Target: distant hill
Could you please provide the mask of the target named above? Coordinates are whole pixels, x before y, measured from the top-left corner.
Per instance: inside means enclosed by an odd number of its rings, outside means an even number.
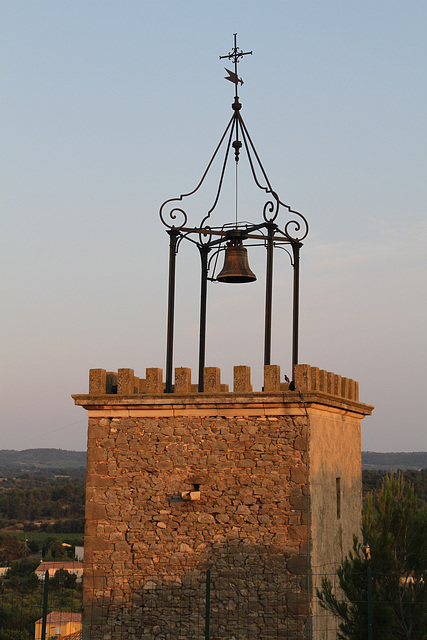
[[[32,472],[45,472],[53,474],[82,473],[86,466],[86,451],[72,451],[50,448],[41,448],[39,449],[29,449],[21,451],[9,450],[0,450],[0,474],[4,476],[9,474],[27,471]],[[397,452],[383,453],[364,451],[362,455],[362,468],[366,470],[378,470],[391,471],[427,468],[427,452]]]
[[[51,475],[83,475],[86,465],[86,451],[71,451],[59,449],[47,448],[29,449],[20,451],[10,450],[0,450],[0,475],[4,476],[20,474],[25,472],[36,473],[43,473]]]
[[[399,469],[403,471],[411,469],[416,469],[418,470],[427,468],[427,452],[396,452],[382,453],[366,451],[362,453],[362,468],[367,470],[369,469],[373,470],[396,471]]]

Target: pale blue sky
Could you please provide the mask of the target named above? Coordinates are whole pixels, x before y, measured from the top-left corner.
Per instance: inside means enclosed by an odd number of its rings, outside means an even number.
[[[254,51],[240,63],[242,112],[269,177],[280,198],[307,216],[311,229],[302,249],[300,360],[359,380],[362,401],[376,405],[374,416],[363,421],[363,450],[427,450],[424,398],[426,391],[427,94],[426,75],[427,2],[419,0],[223,2],[71,0],[39,1],[2,0],[0,6],[2,159],[0,200],[2,223],[2,423],[0,448],[62,447],[83,450],[86,444],[86,413],[73,405],[70,394],[87,391],[88,368],[132,367],[142,378],[146,367],[165,365],[168,239],[157,213],[163,201],[195,187],[230,116],[234,85],[225,81],[222,56],[232,49],[234,31],[241,49]],[[224,382],[231,382],[233,364],[251,364],[255,389],[261,386],[263,335],[263,253],[249,256],[260,281],[247,286],[212,285],[209,290],[207,364],[222,367]],[[178,258],[178,275],[175,365],[192,367],[196,378],[199,284],[198,255],[184,246]],[[275,275],[273,362],[290,374],[290,268],[284,257],[277,259]],[[248,187],[239,200],[244,219],[259,219]]]

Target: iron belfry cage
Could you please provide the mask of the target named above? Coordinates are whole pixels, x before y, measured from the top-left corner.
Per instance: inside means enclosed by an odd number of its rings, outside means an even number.
[[[238,61],[244,56],[253,52],[244,52],[237,47],[237,35],[234,33],[234,47],[229,53],[219,59],[228,59],[234,63],[234,71],[227,69],[227,77],[235,86],[234,101],[232,105],[232,115],[218,144],[197,186],[192,191],[167,200],[161,205],[159,215],[169,234],[169,269],[166,373],[166,393],[172,393],[175,299],[176,259],[180,243],[187,239],[198,247],[201,261],[200,312],[198,374],[198,390],[203,393],[206,341],[207,281],[246,282],[254,280],[245,267],[239,267],[236,277],[215,276],[212,258],[224,251],[227,260],[227,253],[233,246],[242,260],[246,260],[246,250],[243,246],[243,241],[247,246],[263,244],[266,248],[266,267],[264,345],[264,365],[271,364],[271,342],[273,275],[273,254],[275,248],[283,248],[288,252],[293,270],[292,333],[292,378],[298,359],[299,294],[299,277],[300,249],[309,229],[307,219],[300,213],[281,201],[271,185],[241,114],[242,105],[238,93],[238,85],[243,83],[237,72]],[[211,217],[219,202],[228,160],[232,152],[237,167],[242,149],[246,154],[252,177],[257,188],[265,193],[266,200],[262,208],[261,220],[257,223],[240,222],[236,221],[217,226],[211,225]],[[184,199],[192,196],[201,188],[215,160],[224,147],[225,153],[213,202],[197,226],[189,224],[188,214],[184,208]],[[286,216],[284,222],[279,218],[279,214],[284,211]]]

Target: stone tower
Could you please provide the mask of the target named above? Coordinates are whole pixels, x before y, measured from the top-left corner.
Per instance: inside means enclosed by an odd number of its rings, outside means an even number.
[[[252,391],[249,367],[235,366],[233,392],[221,383],[218,368],[205,368],[205,391],[200,394],[192,383],[190,369],[176,368],[174,391],[165,395],[162,369],[147,369],[145,379],[136,378],[131,368],[109,373],[101,369],[90,370],[89,394],[73,396],[75,403],[87,409],[89,421],[87,475],[84,602],[84,632],[87,638],[229,638],[328,638],[327,618],[318,614],[314,594],[323,566],[334,567],[351,547],[353,534],[360,530],[361,506],[361,421],[374,408],[359,402],[357,382],[304,364],[295,366],[295,390],[280,382],[279,366],[265,366],[263,392]]]

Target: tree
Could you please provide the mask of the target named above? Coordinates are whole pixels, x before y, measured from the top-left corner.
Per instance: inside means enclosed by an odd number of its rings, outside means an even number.
[[[53,589],[75,589],[77,576],[74,574],[70,573],[66,570],[61,568],[55,572],[55,575],[50,579],[49,586]]]
[[[37,589],[39,582],[37,577],[35,571],[40,561],[26,558],[25,559],[19,560],[12,563],[4,578],[4,585],[9,589],[11,588],[16,590],[22,594]]]
[[[19,541],[16,537],[9,534],[5,532],[0,532],[0,560],[8,562],[22,558],[29,554],[25,544]]]
[[[44,559],[46,561],[67,561],[69,558],[67,548],[63,545],[61,541],[56,538],[50,545],[48,549],[47,553]]]
[[[385,476],[380,492],[372,493],[365,501],[362,522],[363,546],[355,537],[352,551],[347,556],[337,571],[340,586],[345,598],[340,598],[333,591],[331,582],[326,578],[322,580],[322,587],[317,593],[322,606],[340,619],[338,638],[342,640],[365,640],[370,637],[380,640],[425,640],[427,625],[427,591],[425,582],[427,578],[427,507],[419,508],[412,486],[405,484],[401,472]]]

